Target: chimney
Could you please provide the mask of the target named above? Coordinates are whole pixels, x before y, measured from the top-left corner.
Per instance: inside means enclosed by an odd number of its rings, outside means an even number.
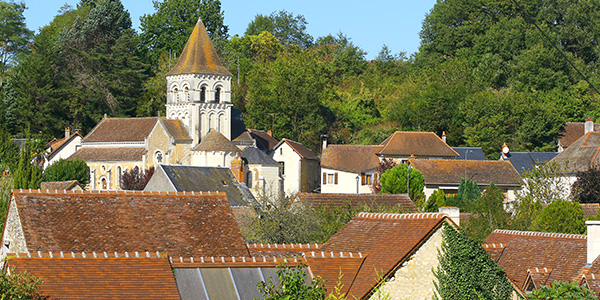
[[[322,134],[321,136],[322,146],[322,150],[325,150],[326,149],[328,145],[328,141],[329,135],[327,134]]]
[[[245,182],[245,170],[244,161],[239,157],[235,157],[231,162],[231,170],[233,174],[239,182]]]
[[[600,254],[600,221],[595,220],[585,221],[587,228],[587,263],[589,267]]]
[[[439,213],[445,214],[458,226],[460,226],[460,211],[459,207],[442,206],[444,207],[439,207]]]
[[[446,133],[447,132],[443,131],[441,138],[445,143],[446,141]]]
[[[508,156],[509,152],[510,151],[508,146],[507,145],[505,141],[502,147],[502,151],[501,155],[506,158]]]
[[[594,126],[593,119],[589,117],[585,120],[584,130],[584,134],[588,134],[586,133],[590,132],[594,131]]]
[[[65,140],[69,138],[70,136],[70,129],[71,128],[67,127],[65,129]]]
[[[268,130],[267,133],[267,134],[272,137],[273,135],[272,134],[272,130]]]

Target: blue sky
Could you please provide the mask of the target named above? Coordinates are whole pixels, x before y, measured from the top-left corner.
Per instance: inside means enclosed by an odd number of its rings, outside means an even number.
[[[418,0],[408,1],[404,0],[390,1],[373,0],[365,1],[321,0],[288,1],[276,0],[221,0],[222,8],[225,13],[225,24],[229,26],[230,34],[243,34],[247,26],[257,14],[267,15],[274,11],[286,10],[295,14],[304,15],[308,23],[307,31],[315,38],[329,34],[336,34],[340,31],[350,38],[353,42],[368,53],[367,58],[372,59],[377,55],[384,43],[395,53],[403,51],[409,54],[417,51],[420,43],[419,34],[424,17],[434,6],[436,0]],[[53,0],[23,0],[28,8],[25,13],[28,28],[36,30],[48,24],[56,15],[60,7],[66,3],[73,6],[80,1],[74,0],[59,1]],[[151,0],[122,0],[125,7],[130,12],[134,27],[138,29],[140,16],[153,13],[154,9]]]

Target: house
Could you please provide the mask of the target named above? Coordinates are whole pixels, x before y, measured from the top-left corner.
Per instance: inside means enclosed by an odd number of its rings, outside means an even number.
[[[487,160],[483,151],[481,147],[453,147],[451,148],[459,154],[459,156],[455,159],[462,160]]]
[[[558,153],[562,152],[566,149],[572,144],[588,132],[593,131],[600,131],[600,124],[592,122],[594,119],[588,118],[583,122],[566,122],[563,129],[559,135],[558,140]]]
[[[230,206],[235,209],[240,208],[250,207],[254,204],[255,200],[248,188],[242,183],[240,183],[229,168],[217,167],[205,167],[174,165],[159,165],[143,191],[152,192],[196,192],[200,193],[221,192],[225,193]]]
[[[278,197],[283,191],[283,179],[281,176],[281,165],[271,157],[255,146],[251,146],[244,149],[241,154],[245,164],[244,170],[245,174],[244,179],[247,186],[256,198],[267,197]]]
[[[508,146],[504,142],[500,156],[499,160],[504,161],[509,161],[515,168],[520,175],[533,169],[538,165],[546,162],[554,158],[559,152],[511,152]]]
[[[326,193],[300,193],[295,196],[301,203],[315,207],[322,206],[336,208],[348,206],[354,208],[360,208],[366,206],[374,209],[381,208],[398,208],[407,213],[413,213],[417,212],[417,208],[407,194],[348,194]]]
[[[504,161],[455,160],[415,159],[409,161],[410,166],[423,174],[424,178],[424,192],[427,198],[436,190],[443,190],[448,195],[456,194],[461,180],[468,179],[476,181],[479,187],[483,189],[493,182],[498,187],[502,189],[505,196],[505,201],[513,201],[516,197],[515,192],[521,188],[521,178],[511,163]]]
[[[54,138],[54,139],[47,143],[47,152],[43,166],[44,170],[49,166],[61,159],[65,159],[69,157],[76,152],[78,146],[80,146],[83,138],[77,131],[72,135],[69,128],[65,128],[65,135],[63,138],[59,139]]]
[[[373,181],[377,175],[376,170],[380,162],[380,160],[377,154],[384,146],[364,145],[333,145],[328,145],[322,150],[321,161],[321,193],[352,193],[357,194],[372,193],[372,187]]]
[[[187,131],[179,121],[158,117],[151,117],[147,118],[105,118],[83,138],[81,147],[70,157],[84,160],[90,168],[90,189],[119,189],[122,174],[136,166],[143,170],[162,163],[181,163],[189,159],[187,150],[190,146],[192,141],[189,137]]]
[[[512,282],[526,293],[531,293],[534,289],[538,289],[543,286],[549,286],[553,281],[577,282],[585,284],[593,290],[596,295],[600,295],[600,286],[596,276],[600,275],[600,262],[598,258],[600,251],[600,221],[586,221],[587,229],[587,235],[507,230],[494,230],[485,240],[483,245],[488,253],[506,273]]]
[[[248,131],[251,136],[255,142],[255,146],[263,151],[267,152],[271,150],[278,144],[278,140],[274,138],[271,130],[265,131],[254,129],[248,129]]]
[[[67,180],[69,181],[53,182],[41,182],[40,187],[41,190],[66,190],[79,191],[83,190],[83,189],[77,180]]]
[[[234,159],[240,156],[241,150],[236,146],[222,134],[215,130],[210,130],[202,139],[200,143],[196,147],[192,148],[192,158],[191,165],[198,166],[221,167],[229,167]]]
[[[3,231],[1,256],[6,257],[7,253],[44,252],[108,252],[165,252],[172,256],[248,256],[248,250],[243,240],[225,193],[134,192],[130,191],[64,191],[13,190]]]
[[[284,138],[270,151],[270,156],[281,165],[281,170],[283,181],[283,190],[286,195],[292,195],[299,192],[310,192],[319,187],[319,158],[310,150],[297,142]]]
[[[385,158],[392,159],[399,163],[405,163],[409,158],[426,159],[454,159],[460,155],[449,146],[442,139],[432,132],[417,132],[397,131],[381,143],[382,148],[376,153],[381,159]]]
[[[180,299],[174,275],[167,255],[156,253],[143,253],[133,252],[129,253],[107,252],[36,252],[32,253],[10,254],[5,263],[3,272],[25,272],[43,280],[37,292],[51,299],[150,299]]]

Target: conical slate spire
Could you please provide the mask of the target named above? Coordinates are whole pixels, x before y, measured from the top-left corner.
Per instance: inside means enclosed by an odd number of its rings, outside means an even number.
[[[173,68],[167,75],[195,74],[216,75],[221,75],[232,76],[230,72],[222,65],[219,58],[209,37],[203,22],[199,19],[194,28],[176,64]]]

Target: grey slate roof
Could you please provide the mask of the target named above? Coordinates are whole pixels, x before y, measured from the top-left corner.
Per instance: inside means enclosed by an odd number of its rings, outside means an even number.
[[[251,205],[254,199],[251,193],[245,184],[240,184],[229,168],[213,167],[181,166],[183,165],[160,165],[153,176],[160,178],[160,174],[155,173],[164,173],[177,192],[225,192],[231,206],[247,206]],[[147,191],[153,190],[152,178],[145,189]]]
[[[265,153],[259,149],[253,146],[252,147],[248,147],[243,150],[241,156],[245,159],[247,164],[251,164],[272,165],[278,165],[279,163]]]
[[[515,168],[520,175],[534,168],[537,163],[542,163],[550,160],[556,156],[559,152],[510,152],[506,155],[502,154],[501,160],[505,160],[510,162]]]
[[[600,159],[598,156],[598,152],[600,152],[600,132],[592,131],[584,135],[562,152],[555,156],[552,160],[564,165],[566,165],[566,171],[571,172],[586,171],[591,167],[600,163]]]
[[[464,159],[473,160],[486,160],[485,154],[484,153],[481,147],[452,147],[453,150],[457,152],[460,156],[455,159],[462,160],[466,160]]]

